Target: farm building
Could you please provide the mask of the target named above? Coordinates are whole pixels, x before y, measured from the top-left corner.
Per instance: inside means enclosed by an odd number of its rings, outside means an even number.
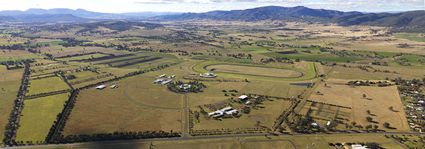
[[[231,107],[226,107],[224,108],[223,108],[219,110],[212,112],[208,113],[208,116],[215,118],[220,117],[226,115],[231,115],[239,113],[239,111],[235,109],[234,109]]]
[[[100,90],[105,88],[107,86],[103,85],[100,85],[95,88]]]
[[[206,72],[208,73],[200,74],[200,77],[207,78],[214,78],[218,76],[212,72]]]
[[[248,96],[246,95],[242,95],[238,97],[238,99],[243,100],[247,100],[248,98]]]
[[[152,83],[157,84],[166,85],[167,84],[173,81],[171,80],[173,79],[157,79]]]
[[[161,74],[163,75],[159,75],[158,78],[161,78],[166,77],[166,74]]]
[[[357,144],[355,144],[351,145],[351,148],[354,149],[368,149],[367,146],[365,146]]]
[[[116,84],[112,85],[111,84],[110,88],[113,89],[118,87],[118,85],[114,85]]]
[[[173,79],[165,79],[167,80],[163,80],[161,83],[161,85],[165,85],[173,81],[171,80]]]

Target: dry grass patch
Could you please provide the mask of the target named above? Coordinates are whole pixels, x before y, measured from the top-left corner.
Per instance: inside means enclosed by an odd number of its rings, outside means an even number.
[[[116,82],[119,87],[114,89],[107,88],[103,90],[90,89],[81,91],[77,99],[76,105],[66,125],[64,132],[65,135],[80,134],[109,133],[117,131],[156,131],[160,130],[167,131],[180,131],[181,127],[181,112],[183,95],[174,93],[167,90],[165,86],[154,85],[152,82],[154,77],[138,76]]]
[[[259,67],[252,66],[234,65],[226,65],[222,64],[224,65],[212,65],[207,67],[208,71],[214,69],[215,72],[221,72],[238,74],[249,75],[259,76],[272,77],[300,77],[302,74],[298,72],[292,70],[275,68]]]
[[[310,100],[348,107],[352,107],[351,121],[355,122],[360,125],[365,126],[370,124],[374,124],[379,125],[379,128],[388,131],[408,131],[409,129],[397,87],[396,86],[384,87],[363,86],[355,87],[351,87],[344,84],[349,80],[327,80],[327,86],[321,85],[315,89],[314,93],[309,97]],[[386,122],[390,123],[390,125],[397,129],[385,129],[382,124]],[[372,117],[375,123],[368,122],[365,118],[369,116]],[[366,98],[362,97],[366,94]],[[320,94],[315,93],[320,91]],[[368,109],[371,114],[368,114]],[[390,110],[391,106],[393,110]]]

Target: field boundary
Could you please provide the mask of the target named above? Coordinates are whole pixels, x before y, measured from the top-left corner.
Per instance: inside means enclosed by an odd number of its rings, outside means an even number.
[[[16,140],[15,142],[17,130],[19,127],[20,116],[23,109],[24,103],[24,99],[27,89],[29,83],[30,73],[30,67],[29,63],[25,62],[24,65],[24,72],[22,76],[22,80],[21,85],[18,92],[17,97],[14,104],[14,109],[10,112],[9,122],[6,126],[5,132],[5,136],[3,142],[7,145],[11,146],[17,144]]]

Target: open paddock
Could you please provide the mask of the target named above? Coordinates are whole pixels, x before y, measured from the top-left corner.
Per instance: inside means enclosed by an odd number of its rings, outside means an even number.
[[[265,132],[272,129],[275,121],[279,116],[283,112],[287,110],[291,105],[293,101],[282,99],[271,98],[267,99],[256,107],[252,107],[248,114],[242,113],[242,116],[237,118],[224,118],[217,120],[201,114],[199,118],[199,121],[192,117],[194,125],[192,130],[196,134],[200,132],[209,131],[205,133],[207,134],[209,132],[214,133],[216,132],[220,134],[219,132],[224,129],[233,132],[248,132],[252,131],[261,132]],[[230,101],[225,101],[224,105],[228,105],[242,112],[241,108],[244,106],[242,103],[234,102]],[[202,106],[206,112],[214,112],[205,106]],[[200,111],[199,107],[193,108],[190,110],[199,112]]]
[[[219,72],[236,74],[249,75],[257,76],[270,77],[276,77],[281,78],[279,77],[286,78],[297,77],[301,77],[302,73],[291,70],[285,69],[272,68],[262,67],[247,66],[241,65],[227,65],[221,64],[223,65],[210,65],[205,68],[209,70],[214,70],[214,72]]]
[[[97,52],[108,53],[124,53],[120,51],[117,51],[111,48],[93,47],[82,47],[78,46],[74,47],[65,47],[58,45],[59,46],[55,46],[45,47],[39,48],[40,52],[46,54],[50,54],[54,57],[63,57],[70,56],[78,54],[89,53]]]
[[[164,86],[156,85],[152,83],[155,78],[149,75],[148,76],[140,75],[108,84],[106,89],[100,90],[93,88],[81,91],[78,97],[74,108],[65,127],[64,135],[89,134],[118,132],[129,131],[160,131],[158,130],[168,131],[181,132],[182,113],[181,112],[183,99],[183,95],[171,92]],[[112,89],[108,87],[112,84],[117,84],[118,88]]]
[[[40,56],[29,52],[24,50],[1,50],[0,48],[0,62],[11,61],[19,61],[23,60],[30,59],[40,58]]]
[[[135,60],[127,61],[118,63],[114,63],[110,65],[113,67],[117,67],[119,68],[133,65],[143,63],[148,63],[152,61],[160,60],[162,58],[160,57],[145,57],[147,58],[143,58]]]
[[[94,59],[107,56],[106,54],[98,53],[95,53],[91,54],[78,56],[74,56],[65,58],[59,58],[56,60],[63,61],[80,61]]]
[[[54,91],[66,90],[70,88],[69,87],[61,78],[57,77],[50,77],[46,78],[33,80],[30,80],[29,84],[29,88],[27,94],[28,95],[34,95],[42,93],[46,93]]]
[[[13,108],[16,97],[21,84],[23,69],[11,70],[6,70],[6,68],[2,65],[0,65],[0,114],[0,135],[0,140],[3,140],[4,135],[3,135],[11,112]],[[1,141],[0,145],[3,143]]]
[[[48,63],[50,64],[45,64],[31,67],[31,76],[37,76],[45,74],[51,74],[59,71],[68,72],[66,71],[71,71],[82,68],[85,65],[74,65],[59,63]]]
[[[69,93],[61,94],[27,100],[24,103],[24,108],[21,115],[20,122],[20,126],[17,132],[17,136],[16,140],[25,142],[30,141],[33,143],[40,142],[44,142],[46,137],[49,132],[51,127],[56,119],[58,114],[61,113],[65,103],[69,97]]]
[[[104,60],[104,61],[97,62],[94,64],[109,64],[113,65],[111,64],[117,63],[129,61],[133,60],[140,59],[148,58],[150,56],[144,55],[125,55],[127,56],[113,58]]]
[[[396,131],[398,132],[409,131],[409,129],[397,87],[395,86],[384,87],[362,86],[353,87],[343,84],[350,80],[338,80],[332,79],[326,81],[327,87],[322,84],[317,87],[309,98],[310,100],[352,108],[349,120],[351,122],[355,122],[359,125],[365,126],[370,124],[379,125],[379,129],[390,131]],[[393,129],[387,129],[382,125],[387,121]],[[368,116],[373,118],[373,122],[368,122],[366,118]],[[320,94],[316,94],[316,92],[320,92]],[[366,112],[370,110],[370,113]]]

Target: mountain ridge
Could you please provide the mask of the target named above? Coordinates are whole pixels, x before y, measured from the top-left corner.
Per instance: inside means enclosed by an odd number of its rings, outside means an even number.
[[[395,13],[369,13],[353,11],[347,12],[334,10],[320,9],[315,9],[302,6],[291,7],[271,6],[260,7],[248,9],[223,11],[223,10],[200,13],[184,13],[150,12],[118,13],[105,13],[88,11],[83,9],[69,9],[65,8],[45,9],[32,8],[25,11],[18,11],[14,10],[0,11],[0,22],[24,22],[28,23],[35,22],[49,22],[53,23],[58,22],[80,22],[110,20],[143,20],[166,21],[193,20],[214,20],[237,21],[248,21],[278,20],[312,22],[327,23],[334,23],[347,26],[352,25],[371,25],[392,27],[396,30],[405,31],[418,31],[425,32],[425,10],[410,11]]]

